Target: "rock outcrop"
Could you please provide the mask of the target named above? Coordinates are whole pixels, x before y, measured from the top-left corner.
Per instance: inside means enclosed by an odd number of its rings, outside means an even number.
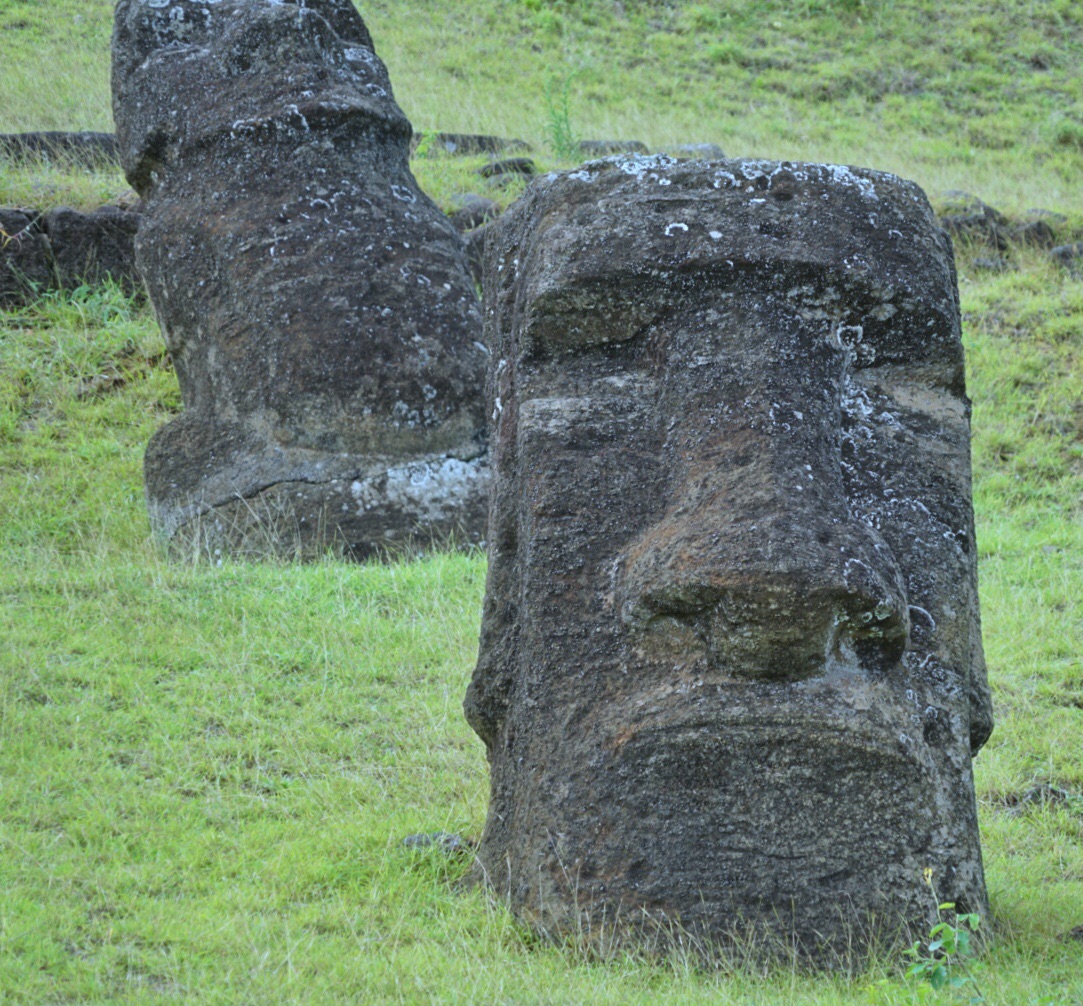
[[[428,141],[432,148],[451,155],[472,156],[483,154],[496,154],[508,151],[531,151],[531,145],[522,140],[505,138],[481,134],[463,134],[437,132],[421,134],[413,140],[415,148],[420,142]]]
[[[153,436],[145,461],[147,496],[155,532],[179,546],[247,554],[316,554],[330,548],[358,557],[445,540],[479,541],[484,533],[487,474],[482,396],[486,355],[474,287],[456,229],[418,187],[407,166],[412,127],[394,100],[388,74],[350,0],[225,0],[212,4],[194,0],[119,0],[112,48],[114,111],[124,172],[146,204],[136,255],[179,376],[186,411]]]
[[[755,161],[681,162],[628,156],[541,178],[491,227],[486,254],[486,323],[494,359],[489,386],[493,474],[488,573],[479,660],[466,702],[467,719],[488,746],[492,800],[479,854],[479,872],[527,923],[546,936],[596,938],[605,946],[691,934],[705,949],[736,936],[818,960],[867,950],[869,939],[928,929],[940,900],[987,913],[971,762],[993,727],[980,633],[970,478],[969,421],[953,253],[920,188],[890,175],[835,166]]]
[[[54,275],[49,244],[41,224],[41,214],[30,210],[11,208],[0,208],[0,307],[14,307],[33,297],[35,293],[52,285]]]
[[[142,289],[134,258],[134,239],[139,226],[139,214],[118,206],[103,206],[86,213],[65,206],[46,211],[0,208],[0,306],[17,306],[32,300],[43,292],[54,289],[73,290],[84,285],[96,285],[111,279],[131,295]]]
[[[134,246],[140,223],[140,214],[117,206],[103,206],[86,213],[63,206],[50,211],[43,216],[43,229],[49,240],[56,283],[61,289],[73,289],[82,284],[97,285],[110,278],[131,294],[142,289],[135,258]]]

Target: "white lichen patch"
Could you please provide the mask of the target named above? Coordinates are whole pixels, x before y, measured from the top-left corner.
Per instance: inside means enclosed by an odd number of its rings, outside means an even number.
[[[828,164],[820,166],[822,170],[827,172],[836,184],[857,189],[863,197],[872,200],[879,200],[874,184],[870,179],[857,175],[847,166]]]
[[[665,174],[679,162],[675,159],[663,154],[646,155],[636,154],[620,154],[591,163],[602,165],[611,164],[623,173],[633,177],[637,180],[647,179],[655,182],[661,186],[671,185],[671,181]]]
[[[349,47],[344,50],[344,56],[346,60],[353,62],[361,62],[371,66],[375,64],[375,54],[369,49],[362,47]]]
[[[484,459],[465,461],[454,458],[443,458],[409,463],[389,468],[384,473],[351,482],[350,490],[359,514],[376,509],[391,509],[410,514],[421,521],[442,521],[461,513],[465,505],[484,490],[489,477],[488,465]]]
[[[781,173],[785,172],[797,182],[829,183],[834,186],[856,189],[861,196],[871,201],[880,201],[873,179],[844,165],[769,161],[760,159],[746,159],[731,163],[734,168],[719,168],[713,172],[713,185],[714,189],[739,188],[755,193],[755,188],[749,184],[765,178],[769,184]],[[868,217],[871,226],[879,227],[879,219],[874,213]],[[873,173],[888,180],[894,176]],[[830,193],[824,192],[823,197],[828,198]]]

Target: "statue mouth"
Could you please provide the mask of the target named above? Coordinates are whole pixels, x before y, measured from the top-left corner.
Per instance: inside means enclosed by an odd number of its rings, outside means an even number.
[[[699,777],[682,776],[690,786],[713,788],[729,775],[728,760],[736,751],[744,761],[759,749],[767,762],[777,757],[774,751],[790,751],[796,779],[801,777],[802,751],[841,752],[839,763],[847,763],[850,774],[874,774],[873,766],[889,763],[909,766],[906,772],[923,772],[933,767],[929,748],[920,728],[910,731],[898,727],[906,712],[903,700],[888,689],[859,678],[846,681],[830,676],[811,689],[802,683],[765,688],[758,683],[754,691],[692,681],[631,694],[606,713],[603,751],[622,765],[674,760],[700,765]],[[746,783],[754,791],[754,778]]]
[[[243,139],[247,141],[291,135],[300,139],[309,134],[332,134],[359,126],[370,127],[375,124],[397,127],[404,132],[409,128],[384,96],[358,94],[335,86],[319,97],[312,96],[297,102],[289,101],[290,93],[279,95],[271,106],[271,110],[223,122],[218,128],[206,131],[200,139],[205,143],[216,138]]]

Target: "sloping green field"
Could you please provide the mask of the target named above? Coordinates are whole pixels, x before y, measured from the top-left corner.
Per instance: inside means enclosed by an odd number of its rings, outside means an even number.
[[[574,950],[538,946],[479,893],[457,890],[467,860],[402,848],[402,836],[441,829],[476,837],[484,820],[487,780],[482,751],[459,708],[475,653],[485,559],[447,554],[396,566],[166,563],[149,542],[139,471],[148,435],[179,408],[179,395],[151,312],[109,290],[82,290],[0,315],[0,1003],[854,1003],[967,1002],[975,987],[930,993],[904,980],[902,959],[878,961],[866,974],[811,977],[781,969],[698,972],[686,961],[588,960]],[[832,0],[648,3],[641,0],[409,0],[362,7],[402,103],[418,128],[496,133],[530,140],[543,167],[563,163],[548,146],[566,86],[570,128],[580,137],[719,143],[727,153],[856,162],[908,174],[932,192],[965,188],[1021,221],[1032,206],[1054,211],[1060,240],[1083,239],[1083,4],[1066,0]],[[985,644],[997,703],[997,731],[977,762],[981,821],[997,939],[975,976],[987,1003],[1083,1004],[1083,835],[1083,281],[1036,249],[1010,248],[1002,273],[981,267],[991,250],[967,245],[958,249],[971,398]],[[102,0],[0,0],[0,130],[109,128],[108,41],[111,4]],[[93,204],[125,189],[119,176],[0,163],[0,205]],[[424,155],[414,163],[420,179],[441,202],[479,183],[472,162]]]

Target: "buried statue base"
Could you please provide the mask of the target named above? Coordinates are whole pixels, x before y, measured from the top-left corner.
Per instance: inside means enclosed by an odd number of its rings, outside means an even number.
[[[749,161],[685,162],[631,156],[540,179],[493,228],[486,263],[493,485],[488,536],[489,566],[479,659],[466,702],[466,717],[488,746],[492,796],[477,871],[534,930],[555,938],[587,935],[635,945],[679,932],[723,944],[735,935],[817,960],[867,952],[872,939],[928,929],[939,899],[987,915],[971,762],[993,727],[980,638],[970,482],[969,421],[952,250],[919,188],[891,175],[834,166]]]

